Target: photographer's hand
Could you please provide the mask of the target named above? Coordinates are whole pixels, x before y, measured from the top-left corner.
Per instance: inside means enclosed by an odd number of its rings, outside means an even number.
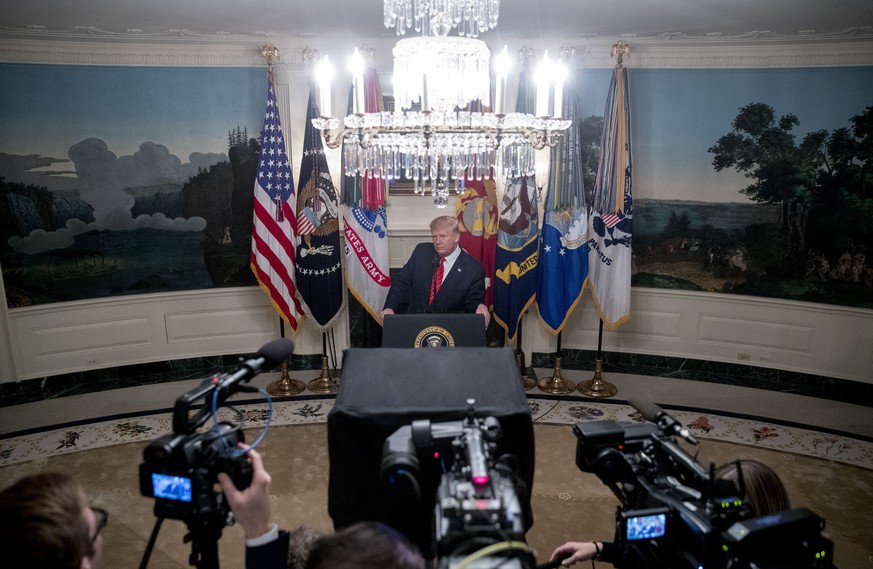
[[[252,467],[252,481],[249,487],[241,491],[237,489],[230,477],[224,473],[219,473],[217,478],[236,520],[243,528],[247,540],[265,535],[273,529],[273,525],[270,521],[270,514],[269,495],[271,478],[264,467],[260,454],[253,450],[248,450],[247,455]]]
[[[551,561],[562,559],[562,565],[568,567],[579,561],[595,559],[599,554],[603,547],[593,542],[567,542],[555,549],[551,556]]]

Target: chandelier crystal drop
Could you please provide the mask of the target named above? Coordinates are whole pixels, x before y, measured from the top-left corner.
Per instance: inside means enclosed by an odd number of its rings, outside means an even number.
[[[412,183],[416,193],[430,191],[438,208],[447,206],[450,187],[460,192],[466,181],[487,179],[496,176],[527,177],[537,172],[536,151],[555,145],[572,121],[561,118],[561,95],[564,79],[558,72],[539,78],[537,113],[505,113],[506,83],[511,61],[505,48],[497,59],[493,103],[491,93],[490,50],[484,42],[474,38],[479,32],[496,27],[500,0],[384,0],[386,26],[395,26],[399,35],[412,26],[423,35],[399,40],[393,50],[394,61],[393,92],[395,107],[392,112],[364,112],[363,71],[353,71],[353,111],[341,121],[325,112],[311,123],[322,132],[328,148],[343,146],[343,162],[346,175]],[[460,34],[474,37],[448,37],[447,32],[457,26]],[[329,82],[319,82],[322,95],[329,94]],[[556,71],[559,64],[548,67]]]
[[[495,28],[499,16],[500,0],[384,0],[384,24],[386,28],[393,28],[398,35],[404,35],[409,28],[426,36],[433,34],[443,36],[451,29],[457,28],[459,36],[478,37],[479,33]]]

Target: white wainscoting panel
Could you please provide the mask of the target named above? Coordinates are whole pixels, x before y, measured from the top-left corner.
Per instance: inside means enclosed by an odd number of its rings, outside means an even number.
[[[109,298],[100,300],[53,304],[10,310],[8,316],[13,372],[3,377],[2,382],[55,375],[71,372],[148,362],[218,355],[255,352],[264,344],[280,336],[280,319],[264,293],[257,287],[234,288]],[[285,335],[295,342],[295,354],[322,353],[321,334],[304,320],[296,335],[287,330]],[[348,328],[344,321],[336,330],[338,350],[348,346]]]
[[[713,293],[640,288],[633,290],[631,319],[616,330],[603,330],[603,350],[667,356],[756,366],[873,383],[873,311],[855,308]],[[598,320],[594,305],[587,290],[562,333],[562,348],[597,350]],[[525,352],[553,352],[556,347],[555,337],[547,333],[534,309],[525,318]]]

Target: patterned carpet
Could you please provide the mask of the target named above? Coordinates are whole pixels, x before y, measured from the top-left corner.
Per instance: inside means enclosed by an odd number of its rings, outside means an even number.
[[[683,409],[668,409],[669,413],[681,422],[695,437],[830,460],[873,470],[873,442],[842,433],[827,433],[797,425],[782,424],[754,417],[720,414],[705,410]],[[80,424],[56,425],[37,432],[14,433],[0,441],[0,467],[55,456],[133,442],[147,442],[172,431],[172,410],[164,410],[151,414],[106,418],[102,420]],[[532,396],[528,399],[535,424],[568,425],[581,421],[642,421],[640,414],[625,402],[577,397]],[[305,399],[282,400],[273,403],[270,425],[277,426],[324,422],[334,403],[334,396],[319,396]],[[266,403],[245,401],[219,411],[220,419],[243,423],[246,430],[266,426],[270,413]]]
[[[665,408],[701,440],[700,465],[719,464],[738,458],[754,458],[769,464],[783,477],[794,505],[807,507],[827,520],[827,530],[834,542],[836,564],[842,569],[873,568],[873,548],[869,530],[873,522],[873,442],[839,433],[824,433],[797,425],[690,408]],[[110,512],[112,520],[106,530],[105,567],[124,569],[138,567],[155,522],[152,500],[138,494],[138,468],[145,444],[171,431],[171,408],[134,415],[104,417],[99,420],[50,426],[44,429],[15,433],[0,440],[0,488],[22,476],[50,469],[73,473],[82,483],[92,502]],[[617,500],[595,475],[579,471],[572,457],[577,442],[569,426],[579,421],[599,420],[638,421],[640,415],[623,401],[528,393],[528,399],[535,422],[536,470],[531,502],[535,523],[525,537],[543,563],[554,548],[568,539],[611,539]],[[327,510],[329,465],[326,418],[334,403],[334,396],[299,397],[273,402],[269,433],[258,447],[272,476],[271,509],[279,526],[290,529],[305,525],[327,533],[333,529]],[[189,566],[190,545],[184,541],[185,525],[177,520],[166,520],[148,564],[149,569],[183,569]],[[263,400],[246,400],[220,411],[222,420],[245,421],[247,441],[253,442],[266,425],[270,410]],[[243,533],[238,526],[225,529],[219,550],[221,568],[243,568]]]

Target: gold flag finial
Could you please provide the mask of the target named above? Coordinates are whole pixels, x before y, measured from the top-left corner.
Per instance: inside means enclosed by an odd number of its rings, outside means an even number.
[[[533,49],[525,45],[520,48],[518,52],[519,61],[521,62],[524,67],[527,67],[529,62],[533,55]]]
[[[273,78],[273,59],[279,60],[279,50],[273,43],[269,43],[259,48],[261,55],[267,59],[268,73],[271,82]]]
[[[630,54],[630,46],[620,41],[612,45],[612,56],[617,57],[617,65],[621,66],[623,63],[623,57]]]
[[[310,46],[305,46],[302,51],[302,58],[305,64],[311,65],[315,62],[319,54],[318,50]]]

